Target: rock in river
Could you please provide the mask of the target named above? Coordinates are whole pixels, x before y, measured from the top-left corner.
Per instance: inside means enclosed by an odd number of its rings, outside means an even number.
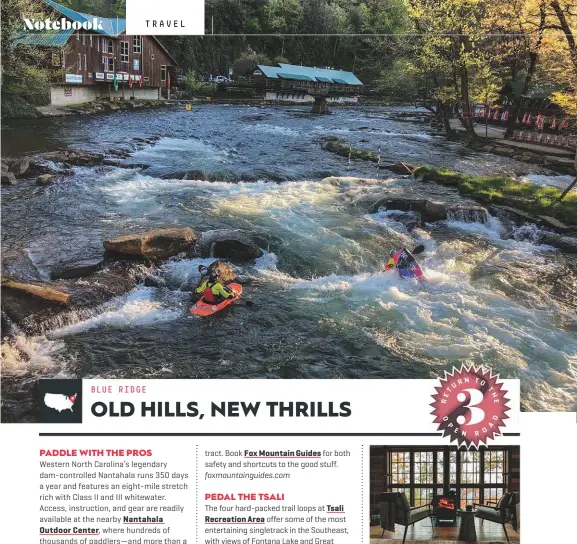
[[[404,175],[412,175],[416,167],[410,164],[400,161],[390,165],[385,165],[382,167],[397,174]]]
[[[1,175],[1,184],[4,185],[14,185],[17,183],[16,176],[11,172],[2,172]]]
[[[95,273],[102,268],[104,262],[101,257],[90,259],[85,259],[80,261],[68,262],[61,265],[51,271],[51,279],[67,279],[83,277],[91,275]]]
[[[198,235],[194,230],[188,227],[175,227],[173,228],[160,228],[133,234],[124,235],[112,240],[108,240],[104,242],[104,247],[106,251],[113,253],[118,257],[143,259],[155,261],[169,258],[187,250],[196,243]]]
[[[38,176],[36,180],[36,184],[42,186],[48,185],[51,183],[55,176],[52,174],[41,174],[43,175]]]
[[[19,176],[23,175],[28,169],[30,165],[30,161],[28,157],[23,157],[16,160],[11,164],[9,168],[9,172],[12,172],[14,175]]]
[[[539,242],[543,244],[550,245],[559,249],[567,253],[577,254],[577,237],[566,236],[556,233],[543,231],[540,235]]]
[[[45,158],[57,163],[62,163],[79,166],[92,166],[102,164],[104,158],[104,154],[95,153],[79,150],[71,150],[69,151],[63,151],[45,155]]]
[[[262,256],[263,252],[254,242],[249,233],[241,230],[228,230],[216,230],[204,232],[199,239],[194,252],[204,257],[229,258],[232,262],[239,263],[250,261]]]
[[[447,207],[443,204],[427,200],[421,200],[405,198],[398,198],[394,199],[388,198],[383,198],[375,203],[371,208],[370,213],[377,213],[380,209],[391,210],[397,210],[406,212],[413,211],[419,213],[423,221],[428,222],[434,222],[447,219],[448,212]]]

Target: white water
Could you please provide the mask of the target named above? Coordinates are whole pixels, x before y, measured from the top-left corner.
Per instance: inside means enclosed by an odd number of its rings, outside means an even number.
[[[521,181],[525,181],[540,185],[546,185],[559,188],[560,189],[564,189],[573,181],[574,177],[569,175],[539,174],[529,174],[520,178]]]
[[[320,361],[329,357],[363,377],[370,347],[381,346],[382,367],[396,365],[398,377],[405,377],[407,369],[431,367],[431,375],[450,365],[465,362],[487,363],[504,377],[522,377],[526,404],[533,409],[573,409],[577,402],[577,321],[573,310],[538,284],[534,271],[562,267],[559,252],[535,242],[539,233],[530,225],[510,233],[502,222],[492,217],[486,224],[450,221],[408,233],[392,212],[365,215],[369,205],[384,194],[411,195],[428,189],[406,180],[387,179],[366,183],[344,182],[337,185],[315,181],[215,183],[193,180],[161,179],[152,173],[110,168],[100,171],[77,172],[73,182],[96,200],[105,202],[93,221],[101,230],[94,246],[100,248],[103,237],[163,225],[188,225],[205,230],[216,228],[242,228],[260,237],[264,255],[253,264],[236,268],[249,298],[255,300],[255,310],[236,308],[216,323],[232,341],[226,356],[214,356],[215,367],[223,360],[232,361],[225,374],[241,366],[245,358],[259,361],[252,375],[259,375],[276,368],[289,368],[297,345],[313,340],[325,344],[313,355]],[[115,342],[117,353],[146,352],[133,366],[149,367],[165,357],[176,360],[179,354],[169,340],[182,347],[186,376],[197,376],[197,362],[190,357],[196,342],[201,342],[210,324],[187,316],[188,293],[179,290],[198,281],[198,264],[208,264],[212,259],[186,259],[166,263],[154,272],[161,281],[159,289],[141,287],[87,316],[69,319],[67,325],[38,338],[17,338],[31,361],[18,360],[18,352],[8,354],[3,370],[9,374],[22,374],[32,369],[40,375],[52,375],[70,370],[81,347],[90,357],[83,375],[105,375],[109,368],[121,376],[124,369],[105,353],[106,344]],[[272,121],[243,127],[236,138],[238,125],[226,125],[226,138],[194,139],[166,138],[135,153],[134,162],[178,164],[174,171],[199,168],[199,161],[239,168],[239,161],[258,163],[259,158],[241,145],[254,133],[263,133],[255,148],[270,135],[265,162],[308,162],[308,171],[324,160],[323,170],[335,162],[343,172],[347,161],[331,154],[305,156],[291,151],[300,132]],[[433,135],[413,133],[403,125],[391,130],[378,126],[380,119],[364,119],[358,123],[376,129],[363,131],[342,125],[335,116],[327,121],[332,126],[308,127],[316,134],[346,133],[357,139],[379,134],[407,157],[426,146],[432,162],[437,158]],[[389,249],[424,243],[427,252],[417,257],[428,279],[424,286],[380,270]],[[50,229],[35,229],[34,244],[27,244],[35,263],[42,265],[43,246],[50,247],[51,240],[40,235]],[[478,156],[455,156],[453,161],[480,169]],[[280,142],[281,153],[273,154],[269,141]],[[349,340],[363,339],[347,352]],[[66,208],[59,202],[51,204],[63,214]],[[316,375],[305,366],[301,374],[308,377]],[[67,187],[54,187],[53,199]],[[156,351],[145,350],[156,343]]]
[[[167,307],[164,302],[156,300],[156,289],[141,286],[132,291],[128,296],[115,299],[110,305],[111,309],[89,318],[69,325],[52,332],[50,336],[56,338],[85,331],[102,326],[142,326],[164,321],[169,321],[180,317],[182,312],[178,309]]]
[[[357,191],[359,187],[316,182],[268,183],[211,183],[200,181],[160,180],[137,174],[128,179],[118,178],[113,185],[102,187],[122,205],[142,201],[166,191],[201,194],[206,190],[218,195],[211,204],[212,213],[239,221],[249,221],[255,228],[274,232],[302,254],[321,256],[329,268],[354,263],[367,270],[353,274],[332,273],[308,279],[299,278],[279,269],[276,254],[267,251],[253,266],[238,268],[236,272],[277,289],[289,290],[309,309],[316,309],[321,320],[328,316],[338,325],[352,329],[403,358],[413,358],[431,365],[446,365],[447,361],[485,363],[506,373],[515,368],[531,375],[551,371],[562,373],[565,378],[564,387],[556,389],[555,401],[563,403],[563,388],[575,389],[577,362],[577,338],[573,331],[558,327],[555,313],[566,311],[551,306],[551,301],[510,296],[518,287],[512,288],[507,274],[472,279],[479,269],[487,267],[499,272],[501,267],[524,261],[534,266],[545,266],[547,254],[552,248],[513,238],[504,239],[506,229],[498,219],[490,217],[487,224],[446,221],[445,227],[488,242],[487,248],[474,248],[468,241],[437,241],[427,231],[418,229],[409,235],[403,225],[395,221],[396,212],[385,212],[359,217],[346,208],[347,193]],[[48,338],[57,339],[104,327],[144,327],[181,319],[186,313],[188,295],[178,291],[178,287],[198,281],[198,264],[209,264],[210,259],[188,259],[166,263],[156,272],[171,288],[166,290],[142,287],[112,301],[104,311],[51,332]],[[424,243],[427,251],[418,258],[428,279],[425,284],[403,280],[393,273],[379,271],[389,247],[398,247],[399,242],[409,247]],[[344,231],[352,224],[362,230],[364,226],[386,240],[394,234],[396,245],[382,245],[377,253]],[[32,339],[29,349],[38,365],[48,364],[52,354],[62,346]],[[17,366],[5,369],[10,373],[19,371]]]

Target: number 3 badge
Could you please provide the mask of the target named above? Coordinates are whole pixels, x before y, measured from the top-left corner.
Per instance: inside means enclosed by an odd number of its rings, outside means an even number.
[[[438,424],[438,430],[443,432],[443,437],[450,437],[450,442],[457,441],[458,445],[477,448],[501,434],[501,427],[505,427],[505,421],[509,417],[505,414],[510,410],[507,406],[509,400],[506,396],[507,391],[503,389],[503,382],[499,382],[499,375],[494,375],[489,368],[483,366],[479,367],[462,365],[461,370],[454,368],[451,373],[445,371],[445,377],[440,379],[439,385],[435,387],[436,392],[433,396],[434,402],[430,405],[434,408],[431,413],[435,416],[434,423]]]

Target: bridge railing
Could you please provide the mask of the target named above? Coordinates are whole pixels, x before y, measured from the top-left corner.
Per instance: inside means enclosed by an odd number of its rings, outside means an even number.
[[[291,80],[254,79],[252,80],[241,80],[229,83],[219,83],[217,87],[219,91],[250,89],[265,92],[270,91],[283,92],[306,93],[315,96],[357,96],[363,94],[363,86],[337,84],[319,83],[307,81]]]

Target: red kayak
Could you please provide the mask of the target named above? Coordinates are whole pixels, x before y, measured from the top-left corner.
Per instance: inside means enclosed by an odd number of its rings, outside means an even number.
[[[402,248],[401,250],[395,253],[392,257],[395,263],[395,267],[400,276],[406,279],[415,278],[421,281],[426,279],[425,275],[412,254],[408,249]]]
[[[201,299],[189,308],[190,313],[203,317],[209,316],[215,314],[230,305],[237,301],[242,293],[242,285],[235,283],[230,283],[227,287],[234,291],[238,296],[226,299],[217,304],[210,304]]]

